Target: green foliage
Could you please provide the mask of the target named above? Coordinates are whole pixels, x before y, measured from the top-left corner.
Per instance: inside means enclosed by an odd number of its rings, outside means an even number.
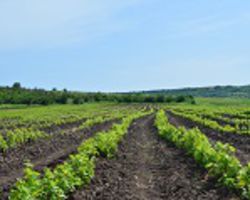
[[[214,148],[215,149],[214,160],[207,164],[206,167],[212,175],[219,177],[219,181],[223,183],[226,186],[230,188],[234,188],[237,183],[237,179],[238,173],[239,171],[242,167],[239,161],[234,155],[235,150],[234,147],[233,147],[228,144],[222,144],[221,142],[217,142]]]
[[[179,89],[165,90],[161,90],[149,91],[145,93],[152,94],[156,94],[175,95],[191,95],[195,97],[214,97],[212,98],[219,97],[226,97],[233,98],[231,97],[239,98],[237,97],[249,98],[250,96],[250,85],[245,85],[247,86],[219,86],[209,87],[189,88]]]
[[[48,200],[46,199],[55,200],[62,200],[67,198],[66,194],[76,189],[75,188],[89,183],[91,179],[94,175],[94,159],[91,158],[83,153],[79,152],[80,154],[72,155],[69,160],[62,164],[57,166],[52,172],[50,169],[45,169],[43,177],[41,177],[39,173],[35,171],[30,167],[25,169],[25,174],[24,178],[20,180],[16,183],[14,188],[10,191],[10,200],[34,199],[38,200]]]
[[[16,129],[11,131],[7,131],[5,140],[1,134],[0,137],[0,151],[5,151],[10,148],[14,148],[20,145],[29,141],[33,141],[39,138],[44,138],[49,136],[44,132],[30,128],[19,128],[21,129]]]
[[[21,84],[19,82],[15,82],[12,87],[14,89],[21,89]]]
[[[24,171],[24,177],[16,182],[15,186],[15,190],[12,190],[9,197],[10,200],[34,200],[38,199],[40,192],[41,186],[42,186],[40,178],[40,173],[37,172],[32,169],[32,165],[28,164],[30,165],[27,165]]]
[[[25,143],[29,141],[33,141],[37,139],[37,138],[41,138],[48,137],[48,135],[44,132],[30,128],[19,128],[21,129],[16,129],[12,131],[8,131],[6,135],[8,147],[11,148],[13,148],[17,146],[18,145]]]
[[[59,165],[52,171],[49,169],[45,169],[44,176],[41,177],[40,173],[36,172],[29,166],[25,170],[25,174],[24,178],[18,181],[10,192],[10,200],[21,200],[25,199],[34,200],[48,200],[46,199],[55,200],[62,200],[67,198],[67,194],[73,191],[78,187],[88,184],[94,175],[95,163],[95,157],[101,154],[110,157],[115,153],[118,144],[127,130],[133,120],[137,118],[150,113],[151,111],[146,112],[140,112],[136,113],[124,118],[123,119],[121,124],[115,124],[110,130],[106,132],[102,132],[98,133],[95,137],[89,139],[81,144],[78,149],[78,153],[70,156],[69,160]]]
[[[105,121],[107,121],[111,119],[109,118],[106,117],[106,118],[103,116],[98,116],[93,119],[91,118],[92,119],[88,119],[78,128],[81,130],[92,127],[94,125],[102,123]]]
[[[250,199],[250,163],[244,167],[239,171],[237,179],[237,188],[242,191],[243,197],[247,198],[245,199]]]
[[[49,169],[45,169],[45,173],[41,181],[42,186],[41,187],[40,192],[38,199],[47,200],[45,199],[58,200],[66,199],[66,194],[76,189],[76,187],[87,184],[91,179],[94,175],[94,159],[89,159],[86,155],[82,154],[78,154],[74,156],[71,156],[69,160],[63,164],[56,167],[53,172]]]
[[[82,144],[78,147],[78,152],[83,152],[88,156],[90,157],[95,156],[93,157],[99,156],[100,153],[99,152],[97,148],[97,144],[95,136],[94,138],[90,138],[88,139]]]
[[[117,144],[116,142],[117,138],[115,134],[117,134],[114,132],[109,132],[110,136],[106,136],[105,133],[98,134],[96,140],[96,141],[98,152],[101,152],[101,154],[107,156],[108,158],[112,157],[114,153],[117,149]]]
[[[98,149],[99,152],[103,155],[107,156],[108,158],[112,157],[117,150],[118,145],[120,141],[126,132],[126,131],[133,120],[142,116],[145,115],[145,113],[140,113],[140,112],[133,115],[131,115],[123,119],[121,124],[115,124],[112,128],[108,133],[101,133],[96,136],[96,145]],[[146,112],[146,114],[149,113],[152,111],[148,111],[150,112]]]
[[[166,102],[194,102],[193,98],[189,96],[183,96],[183,95],[175,97],[169,97],[165,95],[159,94],[161,95],[153,94],[144,94],[143,92],[139,93],[123,93],[118,94],[114,93],[113,94],[109,93],[93,93],[73,92],[67,91],[65,88],[62,92],[52,88],[52,91],[48,91],[41,89],[30,89],[22,88],[20,83],[14,83],[13,87],[0,87],[0,104],[29,104],[27,105],[36,104],[44,105],[55,104],[65,104],[69,103],[80,104],[88,102],[122,102],[126,103],[137,102],[142,102],[153,103],[157,102],[161,103]]]
[[[3,150],[1,151],[6,151],[8,148],[8,144],[7,143],[1,134],[0,135],[0,151]]]
[[[6,110],[6,112],[0,112],[0,122],[1,128],[6,130],[4,136],[0,134],[0,151],[5,151],[11,148],[15,148],[25,143],[37,140],[37,139],[51,137],[51,134],[45,133],[46,129],[52,126],[60,126],[64,124],[75,123],[89,117],[81,126],[74,130],[78,131],[85,128],[89,128],[97,124],[114,119],[119,119],[135,110],[135,107],[131,106],[129,107],[120,105],[99,103],[101,104],[90,104],[75,106],[71,105],[59,106],[37,107],[25,108]],[[60,134],[64,134],[63,130]]]
[[[250,134],[250,116],[246,113],[248,113],[249,107],[243,107],[237,106],[239,107],[215,106],[211,106],[213,107],[208,106],[190,107],[186,106],[186,107],[179,108],[181,107],[176,107],[173,111],[176,115],[180,116],[197,123],[212,129],[222,132],[242,134]]]
[[[234,156],[235,148],[228,144],[224,144],[218,141],[214,146],[209,142],[208,138],[197,129],[186,130],[183,128],[177,129],[167,122],[167,118],[164,112],[162,110],[157,113],[156,117],[155,124],[158,130],[160,136],[173,143],[180,148],[185,150],[200,164],[205,167],[209,171],[209,175],[216,177],[220,183],[230,188],[237,189],[241,190],[243,196],[250,200],[250,164],[246,167],[242,167],[239,160]]]
[[[229,125],[224,126],[224,127],[218,124],[216,121],[210,120],[206,118],[202,118],[196,115],[197,114],[193,114],[182,112],[176,111],[172,111],[173,113],[177,115],[185,118],[192,121],[202,125],[206,127],[213,128],[211,129],[217,130],[221,132],[236,132],[236,129],[233,127]]]

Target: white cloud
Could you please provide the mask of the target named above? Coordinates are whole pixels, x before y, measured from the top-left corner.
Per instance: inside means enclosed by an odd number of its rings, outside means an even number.
[[[115,18],[115,15],[123,9],[127,7],[136,5],[140,0],[129,0],[123,1],[107,0],[103,1],[99,0],[24,0],[20,1],[16,0],[10,0],[8,1],[0,1],[0,50],[13,49],[31,47],[51,47],[65,45],[77,42],[81,42],[90,38],[111,32],[118,31],[123,27]]]

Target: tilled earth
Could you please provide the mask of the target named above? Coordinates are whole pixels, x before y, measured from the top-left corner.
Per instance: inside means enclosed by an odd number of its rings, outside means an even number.
[[[242,135],[234,133],[225,133],[214,130],[210,128],[205,127],[200,124],[191,121],[179,116],[174,115],[174,114],[169,111],[167,111],[167,115],[170,123],[178,127],[179,126],[183,126],[188,129],[196,127],[198,127],[201,131],[203,133],[211,140],[214,141],[219,141],[224,143],[228,143],[235,147],[237,149],[236,156],[238,157],[242,164],[247,164],[250,160],[250,136],[246,135]]]
[[[120,120],[112,120],[93,126],[92,128],[81,131],[75,131],[78,126],[71,126],[60,130],[65,132],[64,134],[58,133],[53,134],[52,138],[44,139],[40,139],[26,144],[11,150],[7,152],[0,155],[0,189],[1,199],[8,199],[8,193],[11,186],[15,183],[17,178],[23,177],[23,170],[26,160],[28,160],[33,164],[35,169],[39,171],[46,167],[53,167],[58,164],[63,162],[71,154],[76,152],[77,148],[83,141],[92,136],[96,133],[100,131],[104,131],[110,129],[114,122],[115,124]]]
[[[133,123],[124,139],[119,146],[116,157],[110,160],[103,158],[97,160],[96,174],[90,185],[82,188],[70,195],[69,199],[72,200],[140,200],[160,200],[164,199],[169,200],[231,200],[239,199],[236,195],[223,188],[217,186],[215,181],[207,178],[207,172],[196,164],[194,160],[186,155],[183,151],[178,149],[172,145],[158,138],[157,133],[153,126],[153,121],[154,117],[151,115],[137,120]]]

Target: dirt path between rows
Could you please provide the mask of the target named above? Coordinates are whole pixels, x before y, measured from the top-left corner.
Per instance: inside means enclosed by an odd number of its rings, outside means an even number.
[[[92,136],[96,133],[100,131],[104,131],[110,129],[113,123],[120,121],[118,120],[112,120],[110,121],[93,126],[92,128],[81,131],[75,131],[69,129],[63,134],[55,134],[52,138],[46,139],[41,139],[32,142],[19,148],[14,149],[6,155],[0,155],[0,187],[2,194],[1,199],[7,199],[9,190],[11,186],[15,183],[17,178],[23,177],[23,169],[25,161],[28,160],[33,164],[35,169],[41,172],[43,168],[53,166],[64,161],[69,155],[76,152],[77,148],[83,141]]]
[[[61,132],[63,129],[66,133],[69,130],[75,129],[85,122],[87,119],[88,118],[83,118],[81,119],[73,122],[69,122],[58,125],[52,125],[48,127],[44,128],[39,128],[39,130],[46,132],[46,133],[51,135],[54,134]]]
[[[167,111],[167,115],[170,123],[177,127],[183,126],[188,129],[198,127],[201,131],[203,133],[213,142],[219,141],[223,143],[228,143],[235,147],[237,150],[236,155],[241,162],[243,164],[247,164],[250,160],[250,136],[242,135],[231,133],[223,133],[203,126],[199,124],[186,119],[182,117],[178,116],[174,114],[169,111]]]
[[[108,160],[104,158],[97,160],[96,174],[90,185],[83,188],[70,195],[69,200],[155,200],[226,200],[240,199],[222,187],[218,188],[213,180],[208,180],[206,171],[197,166],[193,159],[189,158],[183,151],[178,149],[159,138],[153,125],[153,116],[149,116],[135,121],[130,128],[128,133],[120,145],[117,155],[114,159]]]

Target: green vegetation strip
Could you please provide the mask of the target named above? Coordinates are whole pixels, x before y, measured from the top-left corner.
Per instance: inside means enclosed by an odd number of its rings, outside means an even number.
[[[97,124],[103,123],[109,121],[113,119],[119,119],[124,117],[125,116],[124,113],[119,113],[121,114],[117,114],[112,116],[110,115],[111,116],[105,115],[107,116],[99,116],[92,118],[88,119],[79,126],[78,130],[82,130],[87,129]]]
[[[206,118],[214,120],[219,120],[225,123],[230,124],[232,131],[234,128],[234,132],[241,134],[250,134],[250,129],[249,131],[250,125],[250,116],[249,119],[245,119],[231,118],[227,118],[222,116],[218,114],[212,113],[206,113],[202,115],[198,114],[204,118]],[[225,112],[224,115],[226,114]]]
[[[178,96],[180,95],[171,96],[162,94],[148,93],[143,92],[119,93],[121,94],[115,93],[106,93],[96,92],[98,93],[93,92],[89,93],[83,92],[78,92],[68,91],[65,89],[62,91],[58,91],[55,89],[51,91],[40,89],[29,89],[21,87],[21,83],[15,82],[12,87],[0,87],[0,104],[15,104],[38,105],[65,104],[83,104],[89,102],[120,102],[129,103],[136,102],[140,103],[147,102],[145,103],[162,102],[195,102],[193,97],[189,95],[184,95]]]
[[[141,117],[150,113],[151,112],[138,112],[127,117],[123,118],[123,119],[121,124],[115,124],[109,131],[105,132],[101,132],[92,138],[88,139],[79,146],[77,154],[71,155],[69,159],[62,164],[57,165],[53,172],[51,169],[45,168],[43,176],[38,172],[34,171],[30,165],[27,166],[24,177],[18,181],[10,192],[9,200],[14,200],[59,200],[66,199],[68,194],[72,192],[78,188],[88,184],[94,175],[95,163],[95,158],[100,155],[106,156],[109,158],[113,156],[117,149],[118,145],[122,138],[126,133],[130,125],[134,119]]]
[[[206,127],[211,128],[218,131],[223,132],[225,132],[236,133],[236,129],[233,127],[229,125],[223,126],[219,125],[216,121],[211,120],[202,118],[194,114],[187,113],[183,112],[173,111],[172,109],[172,113],[173,113],[178,116],[183,117],[189,120],[202,125]]]
[[[206,136],[197,129],[187,130],[183,128],[178,129],[169,123],[166,116],[164,111],[160,110],[157,114],[155,124],[161,137],[175,144],[179,148],[186,150],[197,162],[208,170],[210,176],[218,178],[218,182],[230,189],[238,190],[245,199],[250,199],[250,164],[243,167],[238,159],[234,156],[235,148],[229,145],[218,142],[214,145],[211,144]]]
[[[5,151],[9,149],[10,148],[14,148],[29,141],[34,141],[40,138],[44,138],[49,137],[49,135],[42,131],[37,130],[30,128],[19,128],[21,129],[16,129],[12,131],[8,131],[6,134],[6,140],[0,133],[0,151]]]
[[[197,107],[185,106],[183,107],[167,108],[173,110],[179,115],[182,115],[187,118],[202,124],[208,127],[224,132],[231,132],[239,134],[250,134],[250,117],[246,114],[250,112],[245,108],[237,108],[239,109],[228,107],[211,107],[205,106]],[[227,124],[226,126],[222,126],[216,121],[220,121],[224,123],[222,124]]]
[[[133,106],[127,107],[129,106],[119,106],[115,104],[101,103],[97,104],[89,103],[90,104],[78,105],[57,105],[29,107],[21,109],[4,110],[0,110],[0,129],[4,129],[8,130],[23,127],[31,127],[35,129],[41,129],[48,128],[55,125],[60,125],[64,124],[77,122],[83,119],[107,114],[120,113],[128,112],[134,109]]]
[[[49,138],[53,137],[53,135],[49,135],[43,131],[37,130],[33,128],[18,128],[7,132],[5,138],[0,134],[0,151],[4,152],[11,148],[14,148],[18,146],[26,143],[29,141],[34,141],[38,139],[45,138]],[[77,131],[81,131],[85,129],[89,128],[95,125],[109,121],[113,119],[120,119],[127,114],[122,112],[123,113],[113,113],[109,115],[93,117],[93,118],[88,119],[80,125],[77,129]],[[63,134],[64,132],[65,131],[60,132]]]

